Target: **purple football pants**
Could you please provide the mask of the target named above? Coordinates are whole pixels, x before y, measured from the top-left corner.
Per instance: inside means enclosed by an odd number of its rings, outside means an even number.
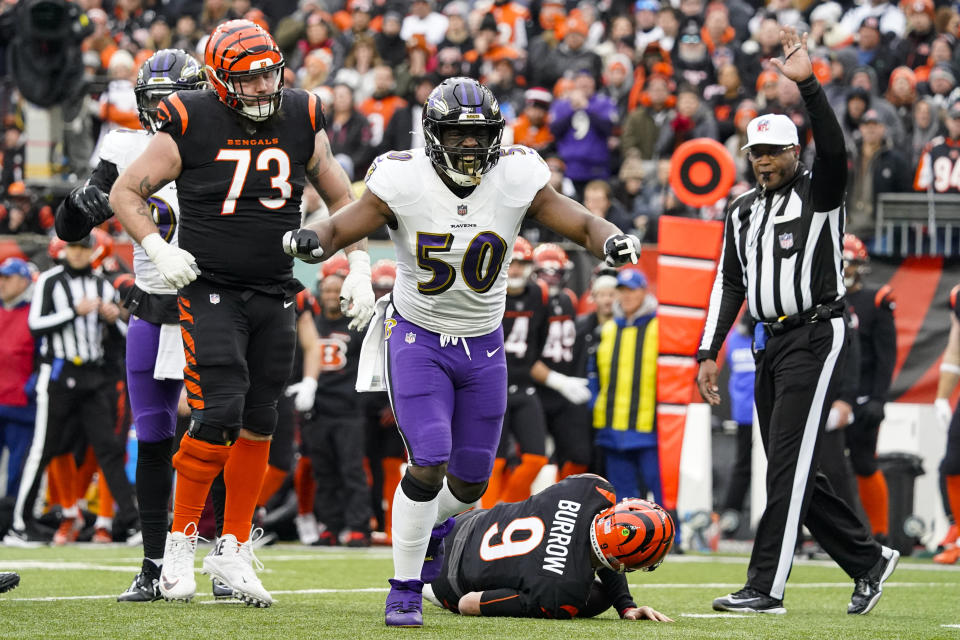
[[[143,442],[157,442],[174,437],[177,417],[177,406],[183,382],[179,380],[157,380],[153,377],[158,349],[160,326],[143,320],[134,316],[130,316],[127,337],[126,366],[130,403],[138,441]]]
[[[507,374],[502,327],[484,336],[458,339],[441,347],[441,336],[395,315],[388,323],[387,344],[387,380],[392,407],[411,463],[417,466],[433,466],[448,462],[448,474],[466,482],[477,483],[488,481],[499,441],[507,395]]]

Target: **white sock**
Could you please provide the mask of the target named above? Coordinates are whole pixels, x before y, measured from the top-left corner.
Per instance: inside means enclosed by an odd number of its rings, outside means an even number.
[[[439,501],[437,518],[434,526],[441,524],[450,517],[463,512],[474,506],[474,503],[464,503],[454,496],[450,490],[446,478],[444,478],[443,483],[438,499]]]
[[[80,515],[78,506],[76,504],[70,507],[63,507],[61,513],[63,518],[76,518]]]
[[[98,516],[96,520],[95,527],[97,528],[112,529],[113,519],[112,517]]]
[[[431,532],[436,519],[439,499],[436,497],[428,502],[416,502],[404,494],[402,483],[394,494],[392,509],[392,546],[395,571],[394,580],[419,580]]]

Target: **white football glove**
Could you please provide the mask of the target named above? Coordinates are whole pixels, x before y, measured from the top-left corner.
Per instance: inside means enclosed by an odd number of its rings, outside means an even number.
[[[945,431],[947,431],[952,419],[953,411],[947,398],[939,398],[935,400],[934,405],[941,428]]]
[[[366,251],[354,250],[347,255],[350,266],[349,272],[342,284],[340,299],[341,310],[344,315],[353,318],[347,327],[352,330],[362,331],[367,325],[373,316],[376,299],[372,288],[370,258]]]
[[[608,266],[616,268],[624,265],[628,263],[637,264],[639,256],[641,252],[641,242],[636,236],[628,234],[614,234],[607,238],[604,243],[604,247],[605,261]]]
[[[179,289],[184,287],[196,279],[200,272],[193,255],[187,251],[169,244],[157,233],[152,233],[142,239],[141,245],[164,279],[170,286]]]
[[[287,231],[282,238],[282,243],[283,249],[286,254],[312,264],[319,263],[323,255],[323,249],[321,248],[317,232],[307,229],[300,228],[292,231]]]
[[[588,380],[583,378],[568,376],[551,370],[545,381],[545,385],[561,394],[569,401],[574,404],[583,404],[589,401],[592,395],[588,387]]]
[[[296,410],[302,413],[308,412],[313,409],[318,383],[316,379],[309,377],[304,377],[300,382],[288,386],[285,392],[285,396],[294,396],[294,406]]]

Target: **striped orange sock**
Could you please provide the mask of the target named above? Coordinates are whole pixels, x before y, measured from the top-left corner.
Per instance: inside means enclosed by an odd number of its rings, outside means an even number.
[[[960,521],[960,475],[948,475],[946,478],[947,494],[950,507],[956,521]]]
[[[857,476],[858,490],[861,501],[870,523],[873,534],[887,535],[889,531],[888,518],[889,503],[887,482],[881,471],[877,470],[869,476]]]
[[[485,509],[489,509],[496,505],[500,499],[503,486],[503,481],[504,469],[506,465],[506,458],[495,458],[493,468],[484,494],[481,499],[481,506]]]
[[[240,437],[234,444],[224,467],[224,479],[226,487],[226,498],[224,516],[223,535],[233,534],[240,543],[248,541],[254,511],[259,493],[268,465],[270,440],[251,440]]]
[[[230,446],[207,443],[186,435],[181,440],[180,447],[173,459],[173,466],[177,473],[172,532],[184,531],[190,523],[198,525],[213,480],[220,472],[226,463],[231,450]]]
[[[588,466],[583,464],[574,463],[569,460],[562,465],[558,475],[558,481],[572,475],[582,474],[587,472]]]
[[[316,490],[316,485],[312,471],[312,464],[310,458],[306,456],[301,456],[298,461],[294,474],[294,484],[298,505],[298,515],[313,513]]]
[[[283,469],[270,465],[265,473],[259,496],[257,500],[257,506],[264,506],[269,500],[281,487],[287,476],[287,472]]]
[[[548,460],[545,456],[525,453],[521,457],[521,463],[513,471],[508,482],[504,488],[502,496],[502,502],[519,502],[530,497],[530,489],[532,483]]]
[[[392,506],[393,496],[402,479],[402,474],[401,469],[404,462],[402,458],[392,457],[386,457],[381,460],[381,465],[383,472],[383,479],[382,494],[384,509],[384,518],[383,529],[386,534],[390,536],[392,529]]]
[[[115,514],[115,509],[113,497],[106,480],[102,468],[98,467],[97,471],[98,477],[99,503],[98,501],[98,516],[106,518],[113,518]]]

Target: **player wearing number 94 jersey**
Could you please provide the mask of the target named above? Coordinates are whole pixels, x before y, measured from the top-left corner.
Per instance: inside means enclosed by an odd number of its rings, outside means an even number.
[[[277,402],[291,371],[296,347],[294,295],[304,287],[292,277],[292,260],[279,246],[284,233],[299,227],[303,182],[308,179],[334,212],[353,200],[349,179],[332,157],[319,101],[313,94],[282,88],[284,59],[271,35],[249,20],[233,20],[218,25],[207,41],[205,52],[206,77],[214,90],[175,93],[162,100],[158,112],[162,124],[145,151],[119,176],[111,192],[111,203],[118,218],[171,286],[179,290],[179,315],[186,361],[183,377],[191,410],[191,424],[172,463],[177,472],[172,529],[166,540],[159,590],[167,600],[190,600],[195,593],[194,562],[198,523],[211,483],[222,470],[227,488],[223,532],[214,554],[205,557],[202,569],[233,589],[235,596],[258,606],[269,606],[273,601],[252,569],[251,521],[268,463],[270,440],[277,424]],[[150,215],[147,197],[175,179],[181,208],[179,248],[164,243]],[[344,297],[357,303],[352,310],[360,322],[373,305],[369,258],[360,246],[346,246],[352,270],[344,281]]]
[[[551,188],[548,167],[534,150],[520,146],[501,148],[504,120],[496,100],[487,88],[469,77],[447,78],[430,93],[422,113],[426,149],[390,152],[378,158],[368,172],[364,196],[334,216],[285,236],[284,250],[311,262],[331,256],[336,250],[387,225],[397,253],[397,277],[392,296],[394,310],[389,319],[372,324],[371,332],[385,327],[385,376],[394,412],[411,460],[393,500],[394,577],[387,600],[385,621],[388,626],[422,626],[421,573],[434,526],[468,507],[483,494],[493,463],[506,403],[507,385],[501,324],[511,250],[523,218],[527,215],[617,265],[636,260],[640,242]],[[370,334],[367,343],[381,345],[384,340]]]
[[[553,618],[593,617],[613,606],[623,619],[671,620],[649,607],[638,608],[632,599],[623,571],[654,570],[663,560],[672,545],[675,527],[669,515],[658,505],[632,497],[617,503],[610,482],[594,474],[573,475],[523,502],[501,504],[489,510],[470,511],[456,517],[455,529],[444,539],[444,562],[438,577],[423,591],[435,604],[465,615]]]

